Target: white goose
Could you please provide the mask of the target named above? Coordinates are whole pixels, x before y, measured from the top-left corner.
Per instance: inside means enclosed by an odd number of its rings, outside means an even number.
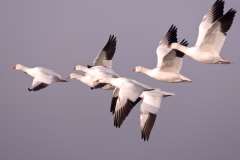
[[[149,69],[141,66],[138,66],[133,69],[132,68],[132,72],[140,72],[145,74],[155,79],[160,81],[173,83],[176,82],[192,82],[192,80],[180,74],[180,70],[181,70],[184,53],[181,52],[177,50],[170,49],[168,46],[173,43],[178,41],[177,40],[177,29],[173,24],[160,42],[156,50],[158,58],[158,62],[157,67],[153,69]],[[184,40],[181,43],[182,45],[187,46],[188,42]]]
[[[179,50],[180,51],[191,57],[197,61],[205,63],[214,64],[229,64],[232,63],[228,61],[221,58],[219,54],[226,38],[226,35],[232,24],[235,16],[236,12],[235,10],[231,8],[227,13],[223,15],[223,11],[225,2],[222,0],[217,0],[205,15],[199,27],[199,32],[197,41],[194,47],[189,48],[177,43],[174,43],[169,46],[170,48]]]
[[[74,73],[71,73],[67,78],[71,79],[75,79],[85,84],[91,88],[91,90],[93,89],[100,88],[104,90],[111,90],[115,88],[116,87],[114,87],[111,85],[109,85],[105,83],[96,83],[95,80],[97,78],[105,77],[109,75],[104,75],[101,71],[101,74],[98,74],[96,78],[86,73],[85,76]]]
[[[24,66],[20,64],[18,64],[14,66],[13,69],[18,70],[20,70],[24,72],[33,77],[34,77],[32,85],[30,88],[27,89],[30,91],[37,91],[41,89],[45,88],[49,85],[54,82],[67,82],[69,81],[63,78],[63,77],[56,73],[51,70],[41,67],[29,68]]]
[[[111,85],[106,83],[100,83],[96,82],[97,79],[106,77],[113,78],[117,78],[120,76],[112,70],[103,66],[98,66],[89,68],[79,65],[77,65],[77,66],[73,68],[73,69],[82,71],[91,76],[92,78],[93,76],[93,82],[94,82],[91,88],[91,89],[95,89],[100,88],[106,90],[111,90],[115,88]]]
[[[120,127],[125,119],[127,117],[134,106],[139,97],[142,93],[144,91],[149,91],[154,89],[147,88],[139,83],[133,80],[126,78],[121,77],[119,78],[113,78],[105,77],[97,80],[96,82],[104,83],[108,83],[114,86],[115,86],[114,94],[118,95],[117,96],[112,102],[111,110],[114,109],[114,112],[112,111],[114,114],[114,126],[120,128]],[[112,104],[115,103],[114,105]]]
[[[116,47],[116,37],[110,35],[109,39],[107,43],[102,50],[95,59],[93,63],[93,66],[89,66],[88,64],[88,68],[81,65],[78,65],[73,68],[73,70],[79,70],[84,72],[93,77],[94,77],[94,80],[96,80],[103,77],[110,77],[115,78],[120,76],[112,70],[112,59],[115,53]],[[108,89],[112,89],[115,88],[111,85],[105,83],[103,84],[95,83],[91,89],[96,88]]]
[[[141,128],[142,138],[144,141],[149,139],[151,132],[152,128],[153,128],[158,111],[160,108],[162,100],[162,98],[175,95],[174,93],[166,92],[156,88],[156,89],[149,91],[143,91],[139,98],[133,103],[132,107],[134,107],[142,98],[143,100],[141,107],[140,124]],[[111,112],[114,114],[115,112],[117,101],[119,97],[119,88],[115,87],[115,89],[113,93],[110,111]]]

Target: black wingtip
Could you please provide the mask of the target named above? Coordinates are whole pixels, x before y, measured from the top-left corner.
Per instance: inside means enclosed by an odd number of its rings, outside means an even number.
[[[189,43],[188,42],[188,41],[184,39],[179,43],[182,45],[187,47]]]
[[[145,125],[142,129],[142,138],[145,142],[145,140],[148,141],[152,130],[157,116],[156,114],[149,113],[149,117],[148,120],[147,120]]]
[[[113,115],[115,113],[115,109],[118,97],[113,97],[111,103],[110,111]]]
[[[225,36],[226,34],[231,27],[236,13],[236,10],[232,8],[226,13],[226,14],[219,19],[219,20],[221,24],[221,31]]]
[[[133,105],[134,103],[130,100],[128,98],[126,104],[117,111],[115,112],[114,117],[114,126],[120,128],[120,126],[121,126],[123,122],[129,114],[133,108],[135,106]]]
[[[224,8],[225,2],[222,0],[219,0],[215,1],[215,2],[212,6],[210,10],[211,10],[212,18],[212,23],[213,23],[221,17],[222,17],[224,12]]]
[[[107,55],[106,53],[106,60],[112,60],[113,57],[115,53],[117,40],[116,41],[116,37],[114,35],[114,33],[112,36],[111,34],[107,43],[104,47],[103,50],[106,51]]]
[[[173,43],[177,43],[177,28],[173,23],[167,32],[168,33],[164,36],[167,38],[168,44],[169,45]]]
[[[88,68],[92,68],[94,66],[88,65],[87,66]]]
[[[182,52],[178,50],[174,50],[176,51],[176,56],[180,58],[183,58],[185,54]],[[184,39],[179,43],[182,45],[187,47],[189,43],[188,42],[188,41]]]
[[[107,85],[109,83],[100,83],[98,84],[93,87],[90,88],[95,89],[101,88]]]

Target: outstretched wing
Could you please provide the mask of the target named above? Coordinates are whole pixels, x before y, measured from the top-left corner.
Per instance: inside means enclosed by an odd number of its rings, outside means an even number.
[[[134,85],[130,83],[126,83],[125,82],[124,87],[121,87],[118,94],[118,98],[116,103],[114,117],[114,126],[120,128],[120,127],[133,108],[139,100],[139,96],[140,96],[143,90],[143,88],[138,86],[139,85]]]
[[[105,66],[109,68],[112,68],[112,59],[115,53],[116,47],[116,37],[113,36],[115,35],[110,35],[109,39],[106,45],[105,46],[95,59],[93,63],[94,66]]]
[[[164,72],[168,72],[179,73],[181,69],[183,60],[184,53],[180,51],[176,50],[171,50],[170,52],[163,57],[162,64],[160,70]],[[184,38],[180,44],[184,46],[188,46],[188,43]]]
[[[211,52],[215,54],[219,55],[220,52],[226,38],[226,35],[232,24],[235,16],[236,12],[234,9],[230,9],[226,14],[213,23],[213,25],[209,28],[204,37],[204,38],[199,47],[200,50],[205,51]]]
[[[201,23],[200,22],[198,37],[197,41],[195,45],[196,46],[202,45],[201,44],[202,42],[206,33],[213,23],[221,17],[223,16],[224,8],[224,4],[226,3],[222,0],[216,0],[216,1],[213,5],[204,16]]]
[[[160,41],[156,51],[158,59],[158,62],[157,67],[161,67],[162,65],[163,57],[171,51],[172,49],[168,47],[171,44],[177,42],[177,30],[176,26],[172,25],[166,34],[161,41]]]

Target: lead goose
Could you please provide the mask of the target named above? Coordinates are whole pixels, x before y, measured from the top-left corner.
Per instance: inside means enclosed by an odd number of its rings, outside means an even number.
[[[228,61],[221,58],[219,54],[226,38],[226,35],[232,24],[235,16],[236,12],[235,10],[231,8],[227,13],[223,15],[223,11],[225,2],[222,0],[217,0],[205,15],[199,27],[199,32],[197,41],[194,47],[189,48],[177,43],[174,43],[169,46],[170,48],[179,50],[197,61],[204,63],[215,64],[229,64],[232,63]]]
[[[73,68],[73,70],[79,70],[84,72],[90,75],[96,79],[97,78],[101,78],[105,76],[110,77],[119,77],[119,75],[112,70],[112,59],[115,53],[116,47],[116,37],[113,36],[115,35],[110,35],[109,39],[107,43],[102,50],[97,56],[93,62],[93,66],[89,66],[88,64],[88,68],[81,65],[78,65]],[[93,88],[112,89],[114,88],[110,85],[103,83],[105,84],[99,84],[95,83]]]
[[[138,101],[139,97],[142,93],[144,91],[149,91],[154,89],[152,89],[147,87],[143,85],[142,85],[136,81],[126,78],[123,77],[115,78],[104,77],[97,80],[95,81],[97,82],[104,83],[108,83],[114,86],[115,86],[114,94],[117,94],[118,96],[116,101],[115,102],[114,108],[111,107],[111,109],[114,109],[114,126],[119,129],[123,122],[129,114],[132,109],[135,105],[135,102]]]
[[[145,74],[155,79],[160,81],[173,83],[176,82],[191,82],[192,80],[180,74],[180,70],[181,70],[184,53],[181,52],[177,50],[170,49],[168,46],[173,43],[178,41],[177,40],[177,30],[176,26],[172,25],[166,34],[160,42],[158,46],[156,51],[158,59],[158,63],[156,68],[152,69],[150,69],[140,66],[135,67],[132,71],[133,72],[140,72]],[[181,43],[182,45],[187,46],[188,42],[184,40]]]
[[[30,88],[27,89],[30,91],[37,91],[41,89],[45,88],[49,85],[54,82],[68,82],[68,81],[58,74],[51,70],[41,67],[29,68],[24,66],[20,64],[18,64],[14,66],[13,69],[18,70],[20,70],[24,72],[33,77],[34,77],[32,85]]]

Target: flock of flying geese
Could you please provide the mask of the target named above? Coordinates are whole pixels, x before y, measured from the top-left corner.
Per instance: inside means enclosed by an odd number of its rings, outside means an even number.
[[[204,16],[200,24],[198,38],[195,46],[191,47],[187,47],[188,43],[184,38],[179,45],[177,42],[177,30],[176,26],[172,25],[159,44],[156,51],[157,52],[158,62],[156,68],[150,69],[140,66],[135,67],[131,72],[141,72],[157,80],[170,83],[183,82],[192,82],[192,80],[180,74],[183,58],[185,54],[191,57],[195,60],[203,63],[216,64],[230,64],[230,62],[221,58],[219,54],[226,38],[226,34],[232,25],[236,12],[234,9],[230,9],[227,13],[224,14],[224,0],[217,0]],[[174,95],[173,93],[163,91],[158,88],[153,88],[134,80],[120,76],[112,70],[112,61],[116,48],[116,38],[114,35],[110,35],[108,42],[93,62],[93,66],[89,66],[85,67],[78,64],[73,70],[79,70],[85,72],[85,75],[80,75],[72,72],[67,78],[76,79],[94,89],[100,88],[106,90],[114,90],[113,92],[110,111],[114,114],[114,126],[120,128],[123,122],[129,114],[133,107],[142,99],[140,121],[142,140],[148,140],[152,129],[155,122],[156,116],[161,104],[162,98]],[[68,82],[68,80],[51,70],[41,67],[29,68],[17,63],[12,69],[23,71],[34,78],[32,85],[28,90],[31,91],[37,91],[46,87],[54,82]]]

